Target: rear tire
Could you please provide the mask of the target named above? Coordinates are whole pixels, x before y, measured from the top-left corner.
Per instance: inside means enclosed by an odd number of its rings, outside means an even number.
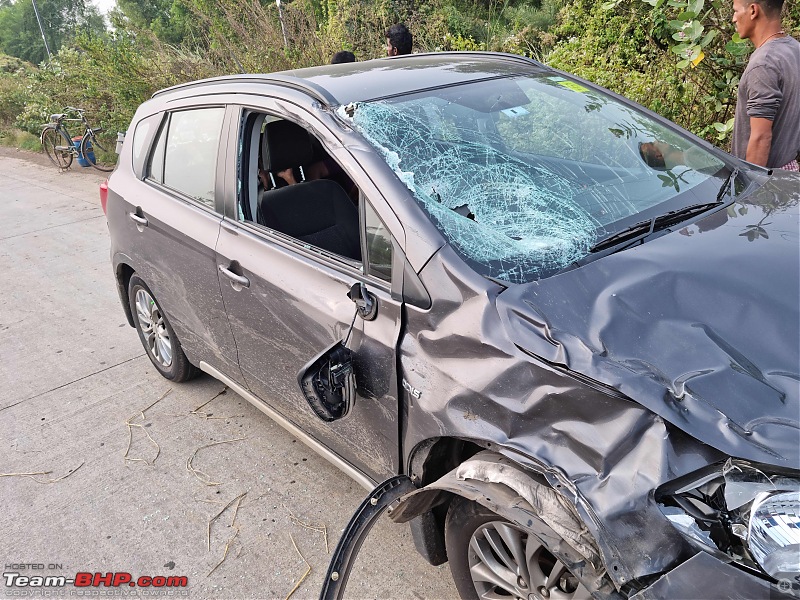
[[[134,274],[129,281],[128,296],[135,327],[150,360],[162,376],[176,383],[186,381],[198,375],[199,370],[189,362],[173,329],[157,301],[143,280]]]
[[[55,127],[48,127],[43,130],[41,138],[42,145],[45,152],[52,163],[60,169],[69,169],[73,160],[73,156],[71,148],[68,150],[63,149],[67,141]]]
[[[83,138],[81,144],[81,154],[90,165],[101,172],[110,172],[114,170],[114,166],[107,166],[101,162],[97,162],[108,158],[111,154],[108,142],[101,142],[94,133],[87,134]]]
[[[553,600],[576,600],[591,599],[591,594],[560,560],[548,550],[545,544],[533,535],[481,505],[458,496],[452,501],[448,511],[445,526],[445,542],[451,571],[457,590],[463,600],[474,600],[489,598],[549,598]]]

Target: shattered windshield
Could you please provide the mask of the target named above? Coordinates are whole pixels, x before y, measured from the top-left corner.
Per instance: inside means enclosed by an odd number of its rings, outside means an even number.
[[[338,114],[352,124],[386,160],[457,252],[482,274],[514,283],[531,281],[553,273],[586,256],[594,242],[665,207],[685,206],[699,201],[688,193],[718,172],[725,164],[707,151],[625,104],[564,77],[547,74],[477,82],[340,108]]]

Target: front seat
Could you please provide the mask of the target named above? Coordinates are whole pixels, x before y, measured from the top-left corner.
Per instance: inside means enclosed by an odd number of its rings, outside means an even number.
[[[356,260],[361,260],[358,213],[350,198],[340,185],[330,180],[320,179],[265,192],[259,202],[258,213],[258,222],[266,226],[323,249]]]
[[[264,169],[269,175],[273,188],[287,185],[276,173],[289,168],[294,168],[297,181],[305,180],[303,165],[309,165],[313,160],[314,152],[310,135],[306,130],[291,121],[281,120],[268,123],[262,138],[262,160]]]

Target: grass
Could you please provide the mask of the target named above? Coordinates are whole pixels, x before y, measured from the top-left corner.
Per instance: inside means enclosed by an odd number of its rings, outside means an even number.
[[[42,151],[41,143],[39,137],[22,130],[11,128],[6,129],[0,129],[0,145],[7,146],[29,151],[38,152]]]

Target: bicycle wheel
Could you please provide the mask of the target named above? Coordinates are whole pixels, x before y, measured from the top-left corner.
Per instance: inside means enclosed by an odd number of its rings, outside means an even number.
[[[116,156],[107,136],[99,135],[94,131],[87,131],[84,135],[81,144],[80,152],[84,159],[92,166],[96,169],[103,172],[111,172],[114,168],[114,164],[104,164],[112,161],[116,162]]]
[[[45,152],[52,163],[61,169],[65,169],[69,168],[73,160],[73,156],[72,147],[66,145],[68,142],[60,132],[55,127],[47,127],[42,131],[41,141]]]

